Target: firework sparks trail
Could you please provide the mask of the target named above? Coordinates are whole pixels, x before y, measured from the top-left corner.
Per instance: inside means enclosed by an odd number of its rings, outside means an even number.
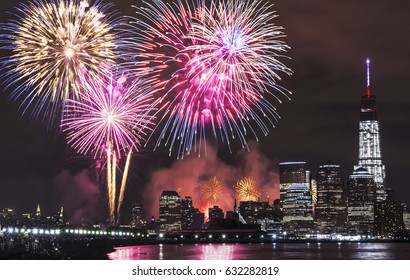
[[[112,215],[112,211],[113,207],[112,202],[112,197],[114,196],[112,190],[112,167],[111,168],[112,163],[111,148],[108,148],[107,151],[107,157],[106,155],[107,161],[107,188],[108,200],[109,212],[109,216],[110,222],[113,222],[114,218]]]
[[[207,208],[211,208],[215,205],[217,205],[218,199],[221,195],[222,194],[223,182],[216,177],[214,176],[200,186],[200,192],[201,196],[207,203]]]
[[[115,222],[115,213],[116,193],[116,174],[117,160],[115,151],[113,151],[112,154],[112,160],[111,169],[112,167],[111,175],[112,179],[111,183],[109,183],[107,187],[109,187],[111,190],[111,198],[110,196],[111,201],[109,202],[110,208],[110,222],[111,220],[114,224]]]
[[[125,192],[126,181],[128,176],[128,172],[130,164],[132,152],[131,149],[128,153],[124,169],[124,171],[120,188],[119,199],[118,197],[117,214],[117,221],[121,220],[120,219],[120,210],[123,200],[124,200]]]
[[[20,109],[25,113],[31,110],[31,117],[37,119],[42,116],[43,120],[47,120],[49,125],[53,124],[53,119],[62,113],[66,99],[78,100],[78,76],[85,71],[95,77],[103,76],[107,74],[105,65],[114,63],[114,59],[117,53],[118,41],[116,28],[121,25],[120,20],[116,19],[116,13],[110,12],[111,4],[101,4],[98,0],[91,6],[88,1],[72,0],[33,0],[17,5],[15,18],[10,20],[6,23],[0,25],[0,39],[1,47],[11,51],[11,55],[2,60],[4,82],[7,87],[14,88],[10,98],[20,102]]]
[[[256,181],[251,178],[247,177],[245,177],[237,182],[234,188],[237,194],[239,201],[255,201],[259,200],[260,196],[260,191],[258,187],[257,189],[256,182]]]
[[[107,158],[107,187],[110,218],[111,222],[115,222],[115,212],[117,208],[117,218],[124,197],[125,185],[131,158],[132,152],[137,150],[144,140],[146,133],[152,129],[153,123],[153,114],[156,104],[152,95],[156,89],[153,85],[141,80],[130,80],[123,74],[117,74],[114,70],[109,77],[95,79],[91,76],[85,75],[81,77],[79,96],[81,101],[68,99],[65,108],[65,117],[62,121],[62,129],[67,135],[68,142],[79,154],[90,154],[95,158]],[[120,197],[116,205],[116,179],[117,158],[120,159],[123,153],[128,153],[120,190]]]
[[[209,132],[215,138],[227,143],[230,149],[232,140],[238,139],[243,147],[247,147],[246,137],[249,133],[258,139],[254,126],[258,127],[264,135],[268,135],[268,124],[273,126],[273,121],[279,118],[275,108],[265,96],[270,95],[281,101],[276,92],[286,96],[291,93],[278,85],[279,73],[291,74],[291,70],[278,60],[284,56],[278,54],[289,48],[286,44],[279,40],[283,35],[281,27],[275,25],[271,20],[277,16],[271,10],[271,6],[258,1],[232,0],[212,1],[208,7],[204,1],[197,1],[191,4],[182,1],[172,4],[166,4],[158,0],[146,3],[147,7],[137,7],[137,17],[131,25],[134,29],[133,38],[128,41],[132,53],[138,53],[132,57],[134,65],[139,67],[139,72],[154,78],[165,87],[165,94],[160,97],[162,117],[157,129],[160,130],[156,145],[160,145],[163,140],[168,147],[170,155],[176,148],[178,158],[182,158],[194,149],[200,153],[202,145],[206,152],[205,137]]]

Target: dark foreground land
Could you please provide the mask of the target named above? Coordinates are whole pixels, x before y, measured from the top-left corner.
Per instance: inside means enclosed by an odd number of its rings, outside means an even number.
[[[114,251],[116,247],[161,244],[185,244],[210,243],[200,241],[186,240],[183,242],[179,240],[137,239],[133,238],[125,239],[97,238],[77,238],[45,237],[41,238],[25,237],[16,237],[12,238],[0,237],[0,259],[17,260],[108,260],[107,254]],[[215,240],[211,243],[261,243],[261,240],[248,241],[244,242],[228,241],[230,240],[221,241]],[[275,240],[274,243],[306,243],[306,240],[301,241],[293,240]],[[383,242],[396,242],[409,243],[408,240],[384,241],[365,241],[374,243]],[[262,243],[273,243],[273,241],[264,240]],[[334,241],[319,241],[322,243]],[[310,243],[318,242],[309,240]]]
[[[120,240],[88,239],[61,239],[39,238],[34,239],[30,238],[16,238],[6,241],[0,242],[0,259],[18,260],[16,259],[37,260],[41,259],[48,260],[67,260],[71,259],[84,260],[102,260],[107,259],[107,253],[113,251],[115,246],[120,246],[121,244]]]

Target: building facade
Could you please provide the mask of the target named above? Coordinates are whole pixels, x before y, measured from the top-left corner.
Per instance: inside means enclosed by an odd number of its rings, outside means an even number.
[[[166,232],[178,230],[181,230],[182,226],[181,204],[180,197],[176,191],[171,191],[163,191],[160,197],[159,202],[160,211],[159,212],[159,232]]]
[[[280,207],[282,210],[287,191],[293,184],[306,184],[310,190],[309,184],[310,178],[310,172],[306,170],[306,162],[284,162],[279,164],[280,182]]]
[[[205,214],[201,212],[200,211],[198,208],[193,208],[192,211],[192,222],[190,226],[190,229],[193,230],[198,230],[203,229],[205,220]]]
[[[359,233],[370,234],[375,234],[374,220],[374,214],[376,199],[376,184],[374,180],[374,176],[371,174],[363,167],[359,167],[354,170],[353,174],[349,178],[347,192],[347,197],[348,201],[347,208],[347,227],[349,232],[355,234]]]
[[[375,206],[375,229],[377,235],[386,238],[391,238],[399,236],[405,232],[405,227],[403,218],[403,214],[404,208],[401,202],[393,200],[388,199],[386,200],[377,202]]]
[[[209,221],[211,221],[215,219],[224,219],[224,214],[223,209],[222,209],[218,206],[213,206],[213,207],[208,209],[208,213]]]
[[[193,213],[192,209],[193,209],[192,197],[188,196],[185,196],[185,198],[181,200],[181,226],[182,230],[187,230],[191,229],[191,225],[193,221]]]
[[[131,226],[139,229],[144,227],[145,225],[145,224],[142,218],[143,212],[142,205],[139,203],[134,203],[132,206],[132,217]]]
[[[280,180],[280,203],[283,214],[283,230],[288,232],[288,236],[294,235],[296,237],[304,236],[311,233],[313,226],[313,204],[310,183],[310,172],[306,168],[306,162],[285,162],[279,164]]]
[[[404,228],[407,233],[410,233],[410,212],[409,212],[406,210],[404,210],[403,217]]]
[[[376,104],[376,96],[370,93],[370,73],[369,69],[370,65],[370,61],[366,60],[367,70],[367,93],[361,97],[360,121],[359,124],[359,155],[358,166],[364,167],[372,175],[377,187],[376,193],[377,201],[384,201],[387,197],[387,193],[385,183],[385,167],[382,162],[380,138],[380,127],[377,115]]]
[[[258,222],[258,220],[261,220],[267,218],[272,218],[273,214],[273,209],[271,205],[267,202],[244,201],[243,202],[242,200],[239,204],[239,213],[240,213],[247,224],[254,224]]]
[[[335,164],[328,162],[319,167],[316,178],[317,184],[317,200],[315,210],[315,223],[318,231],[323,234],[339,233],[343,231],[345,226],[347,211],[347,207],[345,202],[343,180],[340,165]]]

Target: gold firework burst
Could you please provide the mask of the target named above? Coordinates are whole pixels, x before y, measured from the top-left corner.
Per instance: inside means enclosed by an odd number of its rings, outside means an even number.
[[[0,39],[2,44],[12,51],[12,55],[4,59],[6,63],[5,83],[16,88],[11,95],[12,99],[22,101],[20,106],[23,111],[30,110],[33,118],[37,118],[41,115],[51,123],[57,111],[61,110],[67,98],[77,99],[75,93],[78,86],[78,78],[84,71],[96,77],[106,74],[107,65],[112,64],[117,53],[118,43],[116,43],[117,38],[114,28],[121,22],[113,19],[114,14],[105,12],[113,5],[97,3],[91,6],[88,1],[80,0],[38,0],[20,4],[16,18],[1,26],[2,31],[9,32],[8,37],[1,34]]]
[[[260,197],[261,193],[259,189],[256,185],[256,181],[249,177],[245,177],[245,178],[239,180],[234,187],[235,190],[239,201],[255,201],[260,199]]]
[[[218,199],[222,193],[223,182],[217,178],[218,177],[213,176],[206,182],[200,186],[200,192],[201,196],[204,200],[208,202],[208,207],[215,206],[218,200]]]

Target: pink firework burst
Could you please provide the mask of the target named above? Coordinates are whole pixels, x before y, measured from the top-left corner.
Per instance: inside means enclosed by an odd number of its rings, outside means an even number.
[[[132,153],[138,149],[144,139],[146,132],[152,129],[152,121],[156,103],[152,95],[155,91],[155,87],[150,83],[139,80],[128,79],[125,74],[118,74],[112,72],[111,75],[99,79],[94,76],[88,75],[81,76],[79,84],[78,100],[69,99],[65,107],[65,117],[62,121],[62,130],[67,133],[68,143],[80,154],[91,154],[95,157],[106,159],[107,190],[110,222],[115,225],[119,223],[121,205],[124,199],[126,182]],[[128,154],[118,194],[116,173],[117,165],[117,160],[123,154]]]
[[[80,83],[78,95],[80,99],[68,99],[65,108],[65,117],[62,121],[62,130],[67,133],[68,142],[79,154],[91,154],[95,157],[105,156],[107,150],[115,151],[119,157],[125,151],[137,150],[138,146],[141,145],[147,132],[152,130],[153,122],[153,113],[155,109],[155,104],[153,96],[155,88],[148,83],[137,79],[130,79],[124,74],[120,74],[112,73],[110,76],[99,79],[89,75],[85,75],[80,78]]]
[[[263,98],[263,94],[272,88],[279,90],[285,96],[288,92],[277,85],[276,81],[280,79],[279,72],[290,74],[291,70],[278,60],[282,55],[278,54],[289,48],[280,38],[284,37],[281,27],[274,24],[272,20],[276,17],[271,5],[264,4],[260,1],[225,0],[212,3],[210,7],[206,7],[200,10],[201,21],[192,22],[192,31],[189,36],[196,43],[186,48],[196,54],[186,65],[190,69],[189,76],[195,77],[199,76],[212,77],[211,79],[203,79],[200,88],[206,91],[212,87],[217,91],[222,91],[227,88],[234,90],[236,95],[247,98],[253,99],[257,97]]]
[[[137,8],[138,19],[133,23],[135,35],[131,41],[130,48],[139,54],[133,56],[134,65],[140,67],[139,73],[155,78],[165,89],[165,94],[158,96],[162,115],[158,126],[159,134],[157,141],[157,147],[164,141],[171,154],[175,149],[181,158],[190,153],[192,149],[201,151],[208,133],[226,143],[230,149],[232,140],[238,139],[243,147],[247,147],[247,135],[251,134],[258,140],[256,126],[260,129],[265,136],[269,133],[268,125],[278,118],[275,107],[264,95],[271,95],[279,99],[274,92],[278,91],[285,95],[289,93],[275,82],[279,79],[279,72],[290,74],[291,70],[278,61],[279,53],[289,48],[277,39],[283,36],[280,28],[271,21],[275,16],[270,7],[257,1],[228,0],[213,2],[208,7],[204,1],[198,1],[191,5],[181,1],[171,4],[166,4],[161,1],[155,0],[146,8]]]
[[[196,43],[188,38],[197,8],[204,5],[202,1],[197,1],[192,4],[180,1],[172,3],[165,3],[159,0],[145,2],[146,7],[135,7],[137,16],[131,20],[130,24],[133,28],[129,30],[130,34],[127,48],[131,51],[124,55],[128,61],[126,65],[138,75],[151,79],[158,85],[164,87],[164,91],[156,97],[160,105],[161,118],[156,129],[161,131],[157,141],[157,147],[165,139],[165,145],[169,145],[170,156],[178,141],[179,143],[178,156],[183,156],[186,152],[191,150],[192,142],[197,137],[192,137],[197,124],[193,117],[192,105],[194,105],[195,97],[187,99],[187,91],[191,91],[191,85],[187,77],[187,70],[185,66],[191,58],[192,53],[186,47]],[[149,138],[155,138],[154,133]]]

